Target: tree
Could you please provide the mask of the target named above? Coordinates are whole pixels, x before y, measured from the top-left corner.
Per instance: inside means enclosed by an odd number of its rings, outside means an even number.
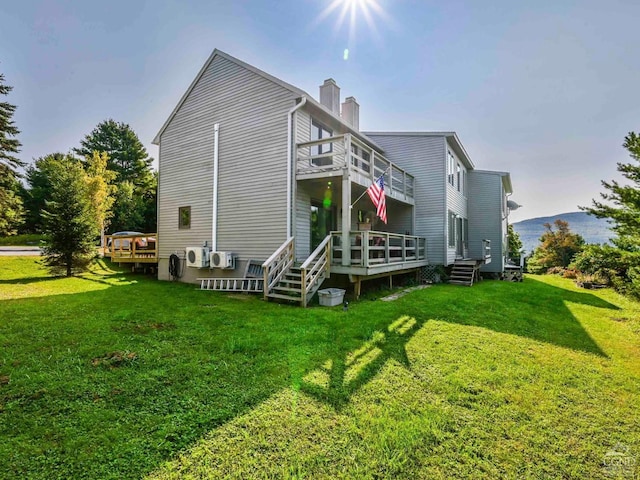
[[[116,200],[111,221],[111,231],[132,230],[148,231],[156,229],[156,212],[155,203],[157,184],[157,179],[150,167],[153,161],[135,133],[128,124],[109,119],[101,123],[81,141],[81,148],[74,149],[75,153],[88,157],[92,155],[94,151],[105,152],[108,156],[107,168],[117,174],[112,183],[117,185]],[[121,200],[126,203],[120,205]]]
[[[34,164],[27,167],[25,176],[28,188],[25,192],[23,199],[26,211],[24,231],[31,233],[40,233],[43,227],[42,212],[45,208],[45,201],[51,198],[52,187],[50,179],[54,171],[60,168],[59,163],[68,161],[67,156],[61,153],[54,153],[39,158],[35,160]]]
[[[75,272],[84,269],[95,256],[96,252],[94,243],[99,233],[94,211],[91,204],[87,176],[81,164],[74,157],[67,156],[63,161],[55,163],[50,176],[51,188],[51,199],[45,201],[45,209],[43,213],[45,239],[45,246],[43,250],[44,262],[54,273],[65,272],[66,276],[70,276]]]
[[[0,102],[0,236],[15,234],[23,219],[23,212],[22,201],[19,195],[20,185],[17,179],[16,168],[25,165],[14,154],[18,153],[21,144],[16,137],[20,133],[12,119],[16,106],[6,102]],[[4,84],[4,75],[0,73],[0,95],[8,95],[13,88]]]
[[[4,102],[0,102],[0,165],[3,165],[15,173],[15,168],[24,166],[24,163],[12,154],[18,153],[21,143],[15,138],[20,132],[15,126],[12,117],[17,106]],[[0,95],[8,95],[13,88],[4,84],[4,75],[0,73]]]
[[[622,185],[615,180],[608,182],[602,180],[602,185],[610,193],[600,193],[602,201],[593,200],[592,207],[579,207],[599,218],[610,218],[614,224],[613,231],[617,234],[618,238],[614,240],[614,244],[626,250],[635,251],[640,250],[640,136],[634,132],[630,132],[625,138],[623,145],[634,162],[629,163],[617,163],[617,169],[629,183]]]
[[[523,244],[518,233],[514,230],[512,225],[509,223],[507,232],[508,242],[508,254],[509,258],[514,259],[519,259],[521,255]]]
[[[106,153],[99,153],[94,151],[91,156],[86,159],[86,171],[87,193],[89,199],[96,223],[100,231],[101,241],[101,246],[104,246],[104,236],[105,228],[109,219],[112,215],[111,209],[114,202],[113,194],[116,188],[110,184],[116,176],[115,172],[108,170],[107,167],[108,158]]]
[[[74,149],[75,153],[86,158],[91,157],[94,151],[105,152],[108,156],[108,168],[116,173],[115,181],[119,182],[130,181],[135,187],[146,190],[152,181],[152,174],[151,165],[153,161],[138,137],[128,124],[121,122],[116,122],[111,118],[97,125],[95,129],[80,142],[81,147]]]
[[[14,235],[23,222],[24,212],[22,201],[20,194],[20,183],[17,178],[15,173],[6,165],[0,163],[0,236]]]
[[[568,222],[561,219],[556,219],[553,226],[548,223],[544,223],[545,231],[539,240],[540,244],[534,251],[533,255],[529,260],[527,268],[530,273],[545,273],[549,268],[556,267],[560,267],[564,268],[568,267],[576,254],[581,251],[585,242],[582,236],[571,232],[569,226]]]

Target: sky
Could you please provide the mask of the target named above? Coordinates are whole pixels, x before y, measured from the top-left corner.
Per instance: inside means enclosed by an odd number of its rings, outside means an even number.
[[[159,153],[152,140],[215,47],[318,97],[318,88],[326,78],[335,78],[343,97],[355,96],[360,106],[360,126],[363,131],[456,131],[477,169],[510,171],[514,188],[513,200],[524,206],[511,214],[510,221],[574,211],[600,195],[601,180],[620,179],[615,162],[628,162],[628,154],[621,146],[628,131],[640,131],[640,64],[638,60],[640,1],[563,0],[509,1],[354,0],[342,16],[347,0],[239,0],[99,1],[25,0],[0,2],[0,72],[14,89],[5,100],[18,106],[14,118],[23,147],[19,157],[27,162],[49,153],[70,151],[100,122],[109,118],[130,124],[155,160]]]

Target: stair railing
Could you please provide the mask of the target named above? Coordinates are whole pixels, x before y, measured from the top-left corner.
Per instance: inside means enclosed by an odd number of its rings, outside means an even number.
[[[264,299],[266,300],[273,287],[276,286],[284,275],[294,263],[294,237],[290,237],[262,264],[263,272],[263,287]]]
[[[311,254],[301,266],[301,300],[302,306],[306,306],[314,292],[314,288],[318,288],[320,282],[329,275],[330,269],[330,249],[331,233],[325,237],[325,238]]]

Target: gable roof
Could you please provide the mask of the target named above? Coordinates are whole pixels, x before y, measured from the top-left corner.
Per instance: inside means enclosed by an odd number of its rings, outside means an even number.
[[[196,76],[153,140],[152,144],[159,145],[161,136],[203,75],[216,57],[223,58],[252,72],[274,83],[291,92],[298,97],[306,97],[308,103],[321,110],[324,114],[328,115],[335,121],[342,125],[346,130],[372,145],[381,152],[383,152],[382,148],[360,131],[354,129],[341,118],[319,102],[306,92],[286,82],[232,56],[215,48],[214,50]]]
[[[468,168],[475,169],[475,166],[469,155],[458,137],[456,132],[452,131],[402,131],[398,132],[394,131],[379,131],[375,132],[369,131],[364,134],[374,136],[378,135],[381,136],[391,136],[436,137],[444,137],[452,143],[454,149],[458,155],[463,157],[462,159]]]
[[[214,50],[179,101],[151,143],[158,145],[160,141],[161,136],[178,111],[181,107],[215,58],[220,57],[236,64],[274,83],[286,89],[299,96],[308,96],[305,92],[267,73],[217,49]]]

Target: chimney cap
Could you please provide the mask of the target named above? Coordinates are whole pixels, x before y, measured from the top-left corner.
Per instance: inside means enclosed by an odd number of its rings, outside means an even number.
[[[354,96],[350,96],[345,98],[345,103],[348,102],[352,102],[357,104],[356,98]]]
[[[336,81],[332,78],[329,78],[325,80],[323,86],[330,85],[332,84],[337,86],[337,85]]]

